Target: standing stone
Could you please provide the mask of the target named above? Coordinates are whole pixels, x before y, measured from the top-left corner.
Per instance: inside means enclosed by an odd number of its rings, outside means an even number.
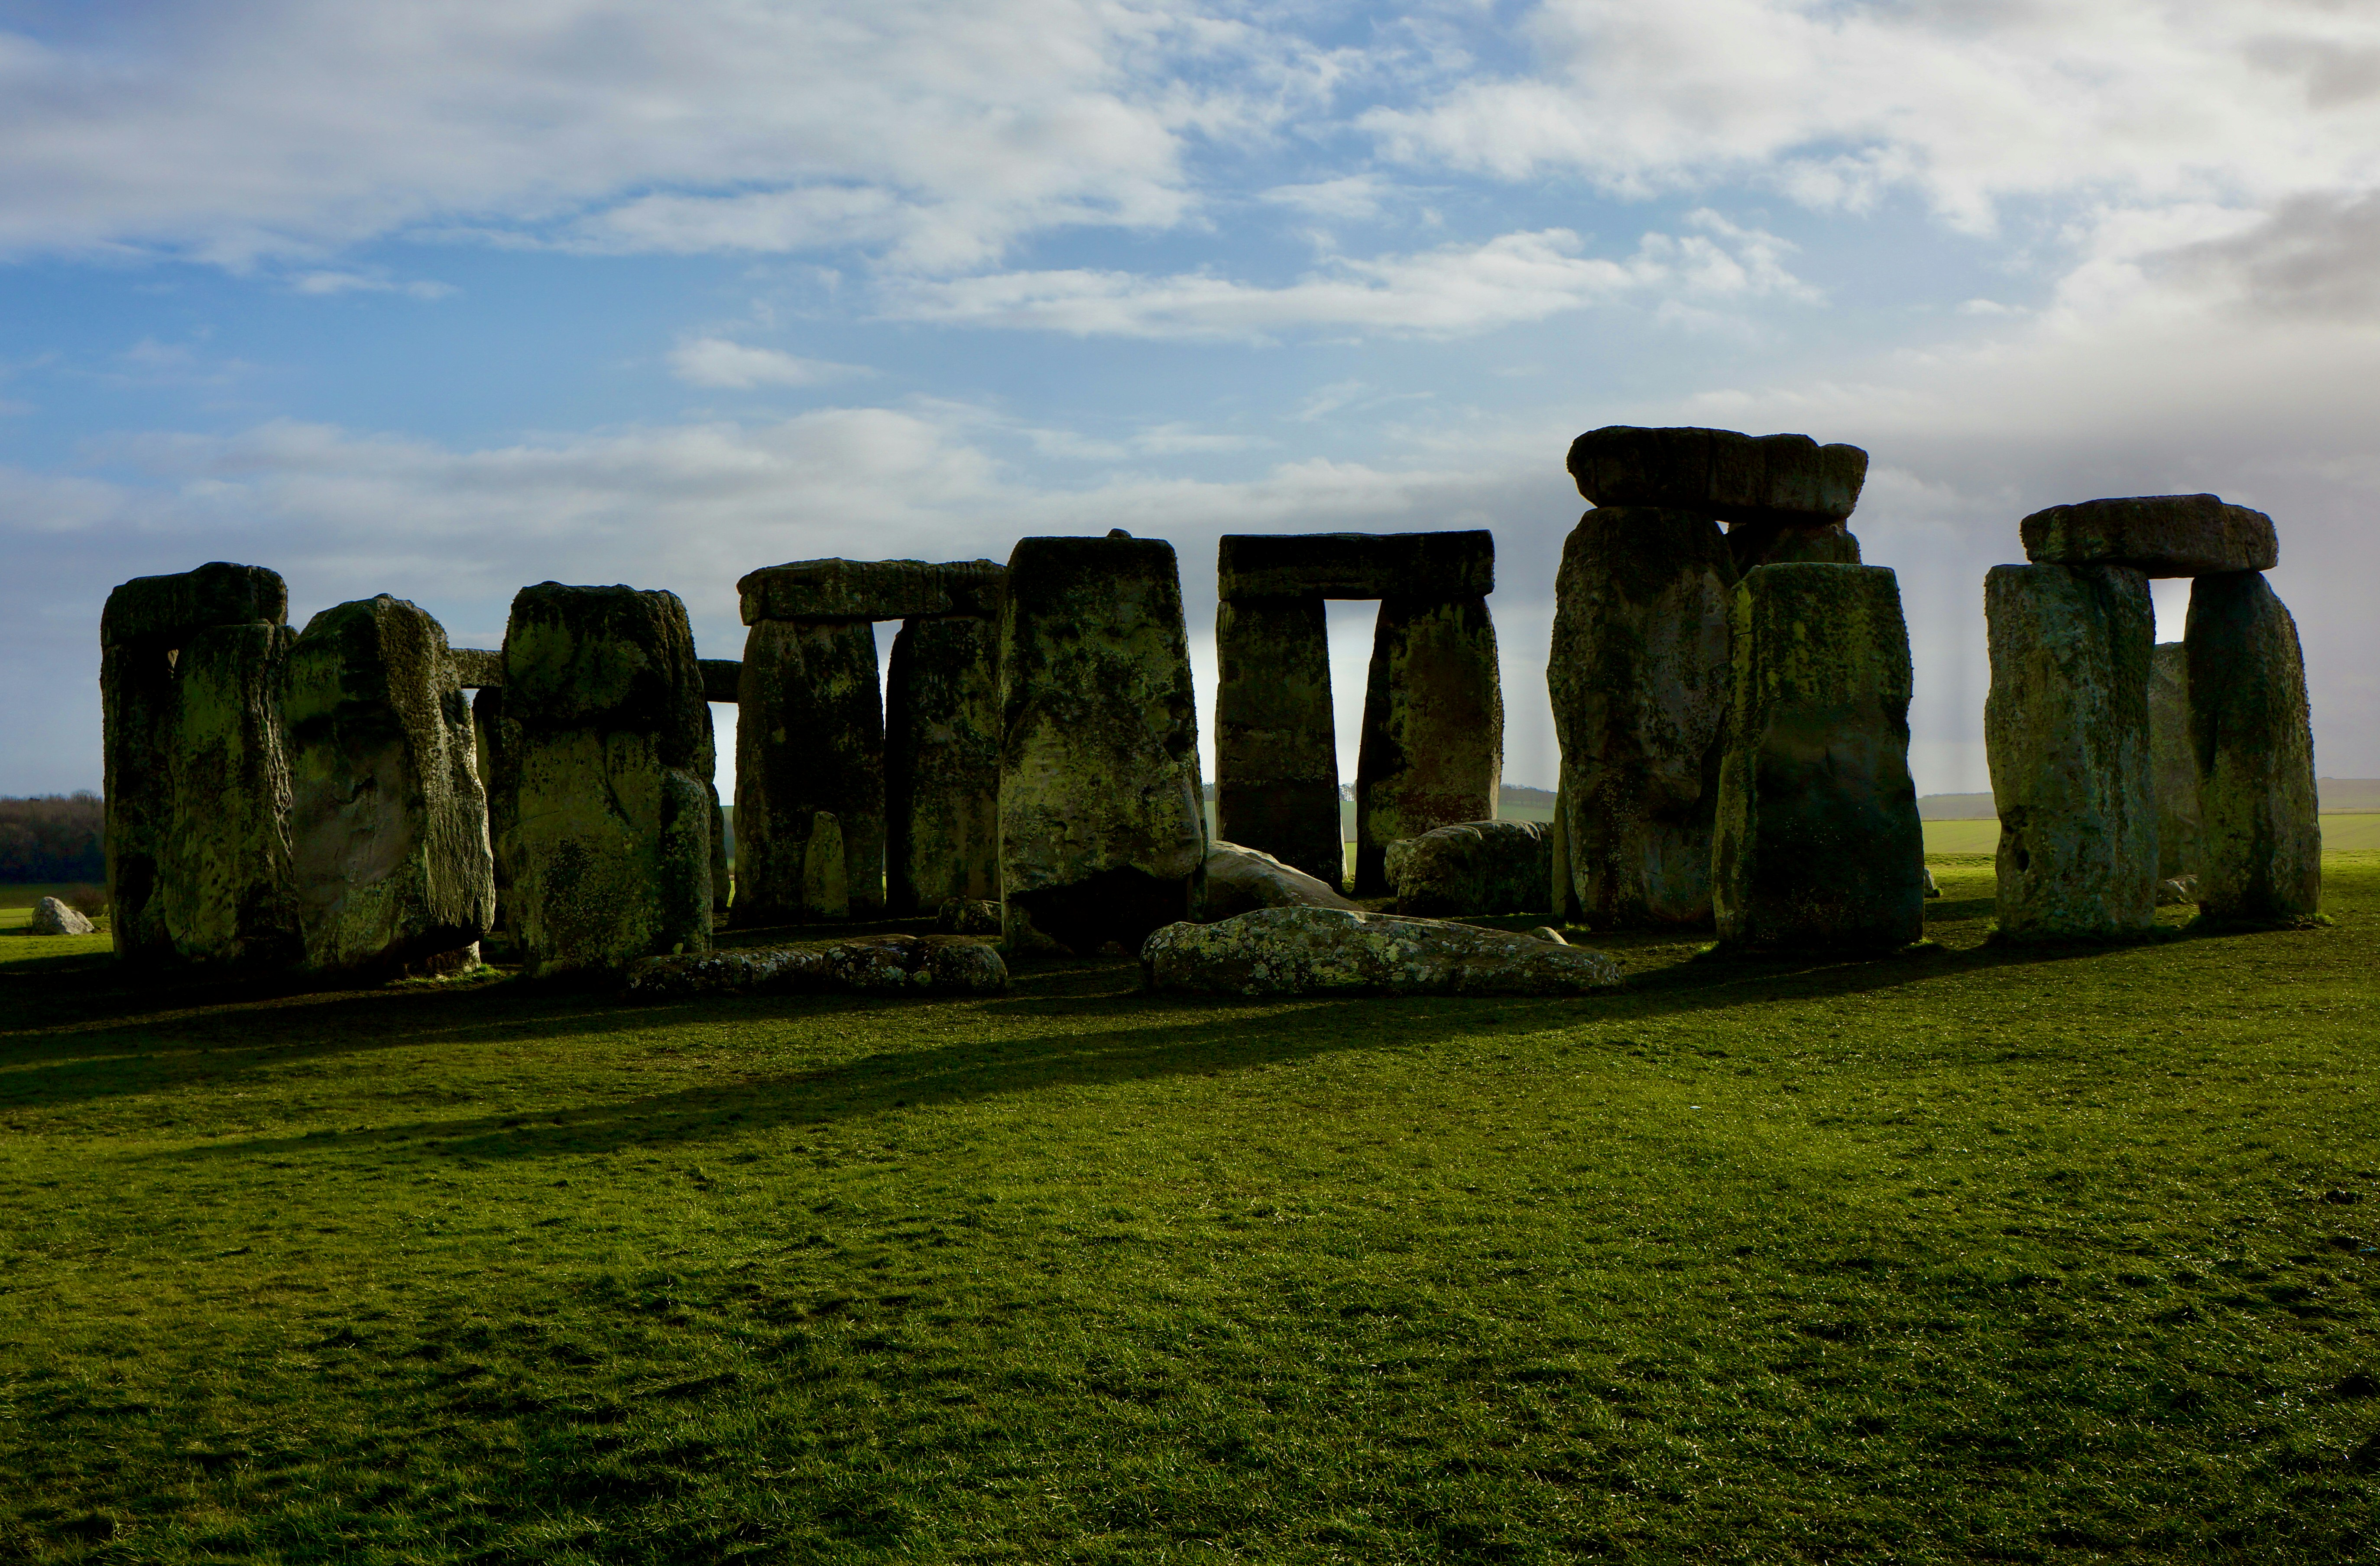
[[[2001,565],[1986,576],[1991,682],[1985,707],[1986,747],[2000,830],[1996,868],[1998,934],[2014,940],[2120,937],[2154,927],[2157,851],[2155,799],[2150,767],[2149,679],[2155,618],[2145,576],[2121,566]]]
[[[2157,820],[2158,874],[2160,880],[2197,875],[2201,856],[2197,772],[2191,744],[2187,650],[2184,642],[2159,643],[2153,649],[2149,691],[2149,747]]]
[[[1036,932],[1080,953],[1113,941],[1132,951],[1151,929],[1190,917],[1207,842],[1201,796],[1195,703],[1175,553],[1168,542],[1133,539],[1120,531],[1106,538],[1030,538],[1019,540],[1011,558],[999,648],[1002,695],[1001,866],[1009,939],[1016,950],[1029,947]]]
[[[516,933],[512,889],[516,879],[518,856],[516,775],[521,747],[520,725],[505,716],[502,684],[478,687],[471,701],[476,761],[487,804],[489,838],[492,856],[493,904],[490,930]]]
[[[486,801],[475,766],[471,717],[439,623],[412,603],[384,595],[322,611],[297,639],[286,661],[284,706],[292,782],[289,824],[294,887],[306,966],[320,972],[386,973],[419,965],[437,971],[468,965],[492,924],[494,894]]]
[[[1712,843],[1732,672],[1729,616],[1736,574],[1728,539],[1706,512],[1625,505],[1590,510],[1569,536],[1559,577],[1548,682],[1561,756],[1558,808],[1570,885],[1558,891],[1557,912],[1574,910],[1597,929],[1706,924],[1709,920]]]
[[[888,903],[893,914],[912,917],[939,909],[946,901],[996,901],[1000,891],[998,823],[1000,704],[997,620],[972,615],[909,619],[895,638],[890,655],[885,709],[885,761]]]
[[[2200,576],[2193,584],[2185,636],[2192,749],[2196,765],[2202,836],[2199,905],[2204,917],[2228,922],[2288,925],[2312,920],[2319,912],[2321,865],[2315,772],[2301,650],[2293,618],[2259,573]]]
[[[1319,596],[1222,599],[1218,611],[1217,800],[1220,836],[1274,856],[1336,890],[1344,872],[1337,751],[1324,599]]]
[[[1477,596],[1443,600],[1400,596],[1382,599],[1377,625],[1358,754],[1356,896],[1378,896],[1390,892],[1384,861],[1388,844],[1446,825],[1494,818],[1500,795],[1503,717],[1495,632],[1486,600]]]
[[[674,593],[547,582],[516,594],[505,639],[504,715],[517,726],[519,752],[510,774],[515,933],[530,976],[622,969],[641,956],[709,950],[714,757],[709,710],[684,606]]]
[[[1889,950],[1920,940],[1923,921],[1923,840],[1907,759],[1911,661],[1895,575],[1886,568],[1795,563],[1755,568],[1735,589],[1732,614],[1733,686],[1714,845],[1713,903],[1720,941],[1743,949]]]
[[[768,619],[751,625],[739,679],[735,923],[747,927],[876,915],[883,909],[885,790],[883,717],[873,626],[868,620],[797,621]],[[842,858],[847,873],[848,905],[835,910],[813,904],[803,893],[811,825],[821,811],[840,823]]]

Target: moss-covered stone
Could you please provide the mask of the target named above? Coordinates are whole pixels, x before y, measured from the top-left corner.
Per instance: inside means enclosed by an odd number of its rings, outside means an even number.
[[[1216,742],[1218,828],[1223,838],[1269,855],[1335,889],[1344,877],[1340,791],[1325,602],[1319,595],[1222,600],[1217,616],[1218,686]]]
[[[472,701],[475,759],[488,807],[488,831],[492,856],[493,904],[491,930],[511,933],[515,929],[512,888],[516,879],[519,850],[517,829],[517,771],[521,743],[519,724],[504,716],[503,689],[500,682],[476,689]]]
[[[209,627],[261,623],[280,625],[286,620],[287,596],[283,578],[268,568],[216,561],[183,573],[135,578],[113,589],[102,613],[102,640],[103,648],[143,644],[162,649],[177,649],[191,633]]]
[[[2158,643],[2153,649],[2149,691],[2150,762],[2157,817],[2158,876],[2162,880],[2197,874],[2201,854],[2196,766],[2191,744],[2187,650],[2184,642]]]
[[[1222,840],[1210,841],[1203,869],[1204,900],[1197,917],[1209,923],[1263,907],[1305,906],[1356,907],[1331,885],[1266,853]]]
[[[1852,514],[1869,462],[1865,450],[1846,444],[1820,445],[1805,434],[1760,436],[1697,427],[1654,428],[1610,426],[1580,435],[1571,448],[1567,464],[1582,495],[1597,507],[1680,508],[1709,513],[1731,523],[1779,523],[1803,527],[1839,523]]]
[[[501,649],[449,649],[449,654],[455,682],[459,687],[472,690],[500,687],[504,680],[504,656]]]
[[[504,714],[517,729],[519,751],[508,780],[515,880],[509,914],[527,972],[538,976],[623,968],[643,955],[705,951],[710,945],[714,763],[709,710],[683,604],[672,592],[544,583],[516,594],[507,632]]]
[[[2043,564],[2124,565],[2155,578],[2268,570],[2277,563],[2277,535],[2270,516],[2207,494],[2101,499],[2050,507],[2024,517],[2020,528],[2028,561]]]
[[[1857,538],[1840,525],[1794,526],[1772,523],[1737,523],[1728,528],[1727,541],[1738,576],[1762,564],[1803,563],[1856,564],[1863,563]]]
[[[104,832],[113,945],[117,957],[135,966],[153,966],[173,962],[173,940],[165,925],[163,883],[164,844],[170,835],[174,802],[173,762],[179,704],[173,649],[135,643],[103,648],[101,681],[103,743]]]
[[[1548,687],[1562,756],[1558,804],[1569,883],[1556,911],[1572,911],[1597,929],[1707,925],[1718,782],[1732,676],[1730,615],[1736,574],[1727,538],[1706,512],[1643,507],[1602,507],[1585,514],[1566,542],[1557,584]]]
[[[1732,613],[1733,686],[1716,826],[1713,880],[1714,914],[1721,942],[1734,948],[1864,951],[1899,948],[1921,939],[1923,912],[1923,838],[1907,759],[1911,662],[1896,578],[1889,569],[1818,564],[1759,566],[1735,590]]]
[[[1320,598],[1325,599],[1446,598],[1485,597],[1494,591],[1494,541],[1488,529],[1389,534],[1223,535],[1219,547],[1219,592],[1223,600]]]
[[[2259,573],[2200,576],[2193,584],[2185,636],[2192,749],[2196,765],[2202,837],[2199,904],[2203,917],[2227,923],[2289,925],[2313,919],[2319,912],[2321,869],[2315,771],[2301,649],[2293,618]]]
[[[476,769],[471,717],[439,623],[409,601],[382,596],[335,606],[314,616],[293,647],[285,667],[284,708],[292,783],[289,821],[293,882],[307,966],[318,972],[390,973],[421,962],[451,966],[492,929],[494,894],[486,799]]]
[[[890,935],[813,945],[748,948],[692,955],[648,958],[635,965],[627,977],[624,998],[633,1001],[674,1000],[709,994],[856,993],[881,996],[948,997],[953,995],[999,993],[1008,986],[1007,969],[997,950],[983,941],[939,936]]]
[[[997,620],[970,615],[910,620],[895,637],[889,661],[885,707],[885,768],[888,905],[898,916],[928,914],[949,901],[996,901],[1000,889],[998,823],[1000,704]]]
[[[1478,597],[1437,601],[1392,597],[1382,601],[1376,628],[1358,753],[1355,895],[1375,896],[1388,892],[1384,854],[1390,843],[1457,822],[1493,819],[1500,795],[1503,715],[1495,630],[1487,602]]]
[[[164,926],[176,958],[211,966],[272,967],[297,961],[298,943],[287,831],[290,781],[284,746],[281,706],[283,665],[294,636],[285,625],[258,623],[208,627],[185,636],[176,662],[176,712],[169,760],[173,808],[158,860]]]
[[[1084,951],[1112,941],[1134,947],[1152,928],[1189,917],[1206,847],[1195,701],[1175,554],[1170,543],[1113,537],[1022,539],[1011,557],[1000,637],[1002,735],[1000,807],[1002,890],[1014,938],[1025,942],[1027,924],[1062,945]]]
[[[746,928],[845,917],[873,917],[884,908],[885,783],[883,712],[873,628],[866,620],[804,622],[766,620],[750,627],[742,665],[737,730],[735,923]],[[830,813],[840,826],[848,907],[832,910],[809,903],[804,890],[812,826],[820,812]]]
[[[2154,614],[2145,576],[2130,568],[2004,564],[1988,572],[1985,593],[1991,677],[1985,715],[1987,755],[1999,822],[1996,888],[1998,932],[2004,939],[2102,939],[2137,933],[2154,927],[2157,854],[2155,801],[2150,764],[2149,684]]]
[[[752,626],[766,621],[819,621],[890,620],[955,613],[988,616],[997,612],[1002,569],[992,561],[932,563],[906,560],[869,561],[822,559],[792,563],[751,572],[737,582],[744,623]]]
[[[1495,916],[1547,911],[1549,904],[1551,832],[1544,823],[1488,819],[1445,826],[1388,845],[1385,872],[1397,898],[1397,913],[1422,917]]]
[[[1618,965],[1603,953],[1513,932],[1446,922],[1328,907],[1281,906],[1255,911],[1209,925],[1180,923],[1152,932],[1139,951],[1146,984],[1155,990],[1246,997],[1359,993],[1401,995],[1544,996],[1583,993],[1616,986],[1622,980]]]

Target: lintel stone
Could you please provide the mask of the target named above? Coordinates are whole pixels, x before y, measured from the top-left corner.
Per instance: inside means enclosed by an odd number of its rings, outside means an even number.
[[[1637,505],[1701,510],[1729,523],[1776,522],[1809,526],[1846,520],[1855,506],[1867,469],[1868,455],[1863,448],[1842,443],[1821,445],[1805,434],[1782,433],[1757,437],[1734,431],[1691,427],[1655,428],[1609,426],[1580,435],[1571,448],[1567,465],[1582,494],[1598,507]]]
[[[1494,547],[1492,532],[1480,529],[1397,534],[1224,535],[1220,541],[1220,596],[1226,601],[1257,598],[1404,599],[1440,601],[1483,597],[1494,591]]]
[[[102,641],[104,648],[143,643],[173,647],[196,630],[221,625],[286,623],[286,587],[278,573],[264,567],[215,561],[183,573],[133,578],[112,589],[102,614]]]
[[[504,683],[504,655],[501,649],[450,648],[447,655],[458,686],[465,689],[481,689],[501,686]]]
[[[748,626],[766,621],[874,621],[956,614],[988,616],[997,613],[1005,570],[999,563],[986,560],[938,564],[908,560],[868,561],[820,559],[771,566],[748,574],[738,581],[743,623]]]
[[[2125,565],[2155,577],[2184,577],[2272,569],[2277,562],[2277,534],[2268,515],[2203,494],[2102,499],[2050,507],[2024,517],[2020,528],[2028,561],[2039,564]]]

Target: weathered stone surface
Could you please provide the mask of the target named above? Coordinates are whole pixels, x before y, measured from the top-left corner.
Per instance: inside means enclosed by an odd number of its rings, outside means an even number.
[[[1907,760],[1911,661],[1895,576],[1882,567],[1795,564],[1755,568],[1736,588],[1732,617],[1734,672],[1728,743],[1721,769],[1713,870],[1713,907],[1721,941],[1738,949],[1878,950],[1899,948],[1922,938],[1924,841]]]
[[[492,856],[493,904],[491,931],[511,931],[516,923],[512,917],[512,887],[516,879],[518,844],[516,781],[521,742],[519,724],[504,718],[503,686],[499,684],[478,687],[471,701],[476,764],[487,804],[487,827]]]
[[[2197,771],[2191,742],[2187,654],[2185,643],[2158,643],[2153,649],[2148,699],[2150,767],[2155,801],[2159,877],[2168,880],[2188,875],[2194,880],[2201,855]]]
[[[2020,530],[2028,560],[2039,564],[2124,565],[2155,578],[2270,570],[2277,562],[2277,536],[2270,516],[2207,494],[2103,499],[2046,508],[2023,518]]]
[[[1386,845],[1443,825],[1493,818],[1500,792],[1503,716],[1495,630],[1483,599],[1430,600],[1393,598],[1382,601],[1378,619],[1358,751],[1356,896],[1386,894]]]
[[[1805,527],[1771,523],[1737,523],[1729,528],[1726,540],[1739,576],[1761,564],[1803,563],[1856,564],[1863,563],[1857,538],[1840,525]]]
[[[93,922],[77,909],[55,896],[43,896],[35,904],[29,927],[32,934],[43,936],[86,936],[95,932]]]
[[[1401,534],[1224,535],[1220,543],[1220,591],[1222,598],[1443,599],[1485,597],[1494,590],[1494,548],[1491,531],[1478,529]]]
[[[2200,577],[2193,584],[2185,636],[2192,748],[2197,769],[2202,836],[2199,904],[2203,917],[2225,922],[2289,924],[2312,919],[2319,911],[2321,867],[2315,774],[2301,649],[2293,618],[2259,573]]]
[[[1732,431],[1691,427],[1654,428],[1610,426],[1580,435],[1571,448],[1567,464],[1582,495],[1599,507],[1643,506],[1702,510],[1731,523],[1785,523],[1802,526],[1842,521],[1853,511],[1867,470],[1867,452],[1849,444],[1820,445],[1805,434],[1778,434],[1757,437]]]
[[[986,616],[996,613],[1003,569],[993,561],[941,563],[825,559],[792,563],[751,572],[738,581],[743,623],[751,626],[766,621],[840,621],[904,619],[956,613]]]
[[[289,816],[293,883],[306,966],[319,972],[388,972],[472,946],[492,929],[494,893],[486,798],[477,771],[471,717],[438,622],[410,602],[382,595],[335,606],[314,616],[292,647],[285,666],[284,708],[292,788]]]
[[[513,880],[510,923],[527,971],[533,976],[622,969],[644,956],[710,949],[714,756],[709,712],[684,607],[673,592],[548,583],[522,589],[514,601],[505,643],[504,719],[516,727],[519,747],[507,776]]]
[[[134,644],[102,649],[104,835],[114,951],[120,959],[138,965],[160,965],[173,960],[173,940],[165,926],[161,876],[174,810],[173,766],[178,704],[175,665],[167,649]]]
[[[937,911],[937,931],[944,934],[998,936],[1002,932],[1003,919],[1001,903],[991,900],[953,898],[944,902]]]
[[[864,619],[807,624],[771,618],[753,625],[745,649],[737,730],[735,924],[749,927],[847,917],[872,917],[884,907],[884,731],[874,630]],[[811,826],[820,812],[831,813],[840,829],[842,901],[814,902],[805,888],[825,874],[825,851],[811,852]]]
[[[1500,915],[1547,911],[1549,902],[1551,832],[1545,824],[1491,819],[1444,826],[1387,846],[1386,871],[1400,914],[1415,916]]]
[[[1997,908],[1999,937],[2010,940],[2116,937],[2154,926],[2157,853],[2155,800],[2150,769],[2148,693],[2154,613],[2145,576],[2125,567],[2001,565],[1987,573],[1985,593],[1991,677],[1985,712],[1987,756],[2000,828],[1997,862]]]
[[[1336,889],[1343,876],[1340,787],[1324,599],[1309,597],[1223,599],[1218,612],[1217,785],[1218,828],[1223,837],[1263,852]]]
[[[1189,917],[1206,849],[1195,700],[1174,551],[1163,541],[1111,538],[1029,538],[1019,541],[1011,559],[1001,629],[1002,757],[1000,800],[1002,889],[1014,940],[1024,941],[1018,918],[1072,950],[1092,951],[1111,941],[1135,945],[1150,929]]]
[[[286,587],[277,573],[262,567],[215,561],[188,572],[135,578],[112,589],[102,613],[103,647],[145,644],[164,649],[176,648],[191,632],[209,627],[260,623],[279,625],[286,621]]]
[[[1146,982],[1155,990],[1238,996],[1364,993],[1470,996],[1574,994],[1618,986],[1621,970],[1608,956],[1585,948],[1553,944],[1519,933],[1424,919],[1321,907],[1275,907],[1202,926],[1185,923],[1165,927],[1150,935],[1139,953]]]
[[[703,683],[705,700],[713,703],[735,704],[740,702],[741,663],[739,660],[700,659],[698,664]]]
[[[1718,781],[1732,675],[1729,615],[1736,575],[1727,538],[1706,512],[1644,507],[1602,507],[1586,514],[1567,539],[1558,581],[1548,685],[1561,755],[1558,811],[1567,879],[1553,908],[1600,929],[1707,925]]]
[[[2161,880],[2156,885],[2155,903],[2160,906],[2193,904],[2199,900],[2199,883],[2196,875],[2186,875]]]
[[[449,649],[449,656],[452,662],[455,685],[466,689],[500,688],[504,678],[504,656],[501,649]]]
[[[888,906],[901,916],[937,908],[950,899],[991,900],[999,896],[998,798],[1000,759],[1000,707],[997,623],[972,615],[907,621],[892,643],[886,692],[885,761]]]
[[[1354,908],[1357,905],[1341,895],[1336,888],[1264,852],[1225,841],[1210,842],[1205,862],[1205,920],[1211,922],[1265,907],[1306,906]]]
[[[1567,939],[1559,929],[1547,926],[1534,928],[1529,933],[1530,938],[1536,940],[1557,945],[1569,945]]]
[[[625,998],[638,1001],[664,1001],[721,992],[759,993],[845,992],[879,995],[943,996],[1001,992],[1008,984],[1007,969],[997,949],[982,941],[942,936],[895,935],[862,938],[831,944],[743,949],[648,958],[637,964],[626,977]]]

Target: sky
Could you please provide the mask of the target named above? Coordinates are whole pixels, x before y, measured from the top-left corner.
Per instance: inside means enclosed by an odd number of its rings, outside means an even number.
[[[2108,495],[2209,492],[2272,514],[2308,664],[2320,772],[2380,777],[2380,7],[2371,0],[1848,4],[1787,0],[1575,0],[1196,6],[1071,0],[528,0],[365,6],[322,0],[0,0],[0,795],[99,787],[98,613],[115,582],[223,558],[273,566],[289,581],[292,618],[383,591],[430,609],[458,646],[498,646],[512,593],[541,579],[672,589],[686,601],[703,656],[739,654],[735,579],[756,566],[816,556],[1003,559],[1019,536],[1126,529],[1176,545],[1209,736],[1216,540],[1224,532],[1493,528],[1510,783],[1551,786],[1558,760],[1543,678],[1561,540],[1584,506],[1562,467],[1571,438],[1601,424],[1696,424],[1859,443],[1873,459],[1852,530],[1899,577],[1917,667],[1911,760],[1923,793],[1985,789],[1983,573],[2022,556],[2017,521],[2041,506]],[[1342,766],[1351,779],[1371,610],[1332,606]],[[2160,583],[2160,637],[2179,637],[2188,584]]]

